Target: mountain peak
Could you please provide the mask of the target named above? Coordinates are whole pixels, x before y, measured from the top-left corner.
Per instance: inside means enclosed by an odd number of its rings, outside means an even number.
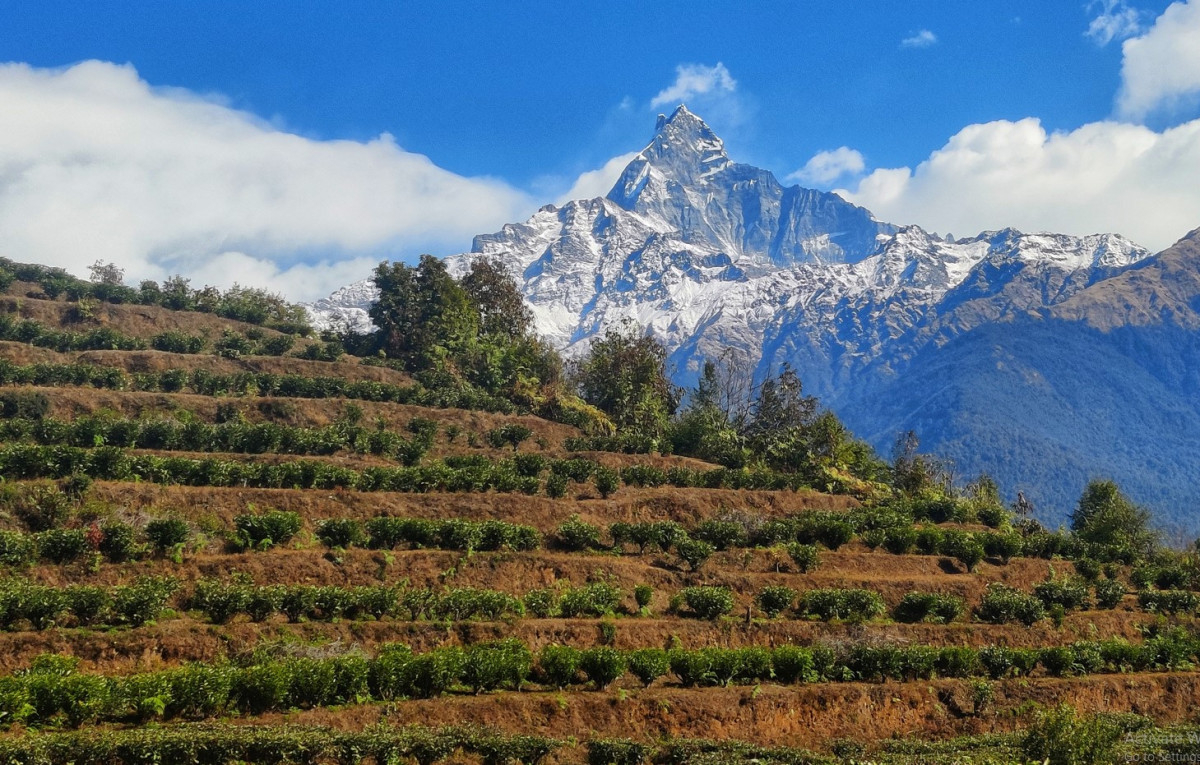
[[[660,186],[670,180],[689,187],[695,187],[733,164],[724,150],[723,142],[701,118],[680,104],[669,116],[658,115],[655,133],[649,144],[630,161],[607,198],[631,210],[648,184]]]

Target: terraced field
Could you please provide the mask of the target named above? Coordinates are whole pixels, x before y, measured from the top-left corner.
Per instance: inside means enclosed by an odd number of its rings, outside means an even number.
[[[1086,561],[1076,540],[994,513],[965,517],[952,505],[890,506],[812,490],[788,474],[730,470],[685,457],[571,451],[580,431],[485,400],[460,409],[451,391],[429,390],[401,372],[329,351],[323,343],[204,313],[141,305],[90,305],[37,298],[38,284],[15,282],[0,303],[0,476],[0,627],[0,759],[13,762],[440,761],[617,763],[778,761],[1007,762],[1026,760],[1024,733],[1036,706],[1116,715],[1128,740],[1118,752],[1186,755],[1199,691],[1196,581],[1172,569]]]

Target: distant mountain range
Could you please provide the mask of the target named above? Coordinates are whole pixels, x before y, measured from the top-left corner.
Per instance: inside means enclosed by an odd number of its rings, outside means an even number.
[[[900,431],[917,430],[924,450],[953,458],[963,477],[988,472],[1013,494],[1023,490],[1048,521],[1061,521],[1091,476],[1111,477],[1167,520],[1193,531],[1199,528],[1200,464],[1200,229],[1158,256],[1116,234],[1073,236],[1005,230],[952,241],[914,226],[889,225],[831,193],[781,185],[770,172],[730,161],[718,136],[684,106],[659,120],[653,140],[629,164],[607,197],[546,206],[528,220],[476,238],[471,252],[447,258],[453,272],[480,255],[501,259],[519,279],[542,334],[568,354],[581,352],[603,328],[632,318],[666,344],[678,384],[691,385],[705,359],[731,353],[757,380],[790,363],[806,386],[886,456]],[[352,284],[310,307],[316,322],[369,325],[365,311],[376,296],[370,281]]]

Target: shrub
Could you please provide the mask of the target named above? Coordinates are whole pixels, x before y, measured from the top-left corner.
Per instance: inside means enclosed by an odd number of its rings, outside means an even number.
[[[116,521],[110,521],[101,527],[102,537],[98,549],[110,562],[119,563],[134,559],[138,554],[135,531],[129,524]]]
[[[1008,586],[993,582],[987,588],[979,606],[975,612],[976,617],[982,621],[995,624],[1003,624],[1017,621],[1030,626],[1046,616],[1045,606],[1041,600],[1032,595],[1028,595]]]
[[[909,525],[885,529],[882,544],[888,552],[895,554],[908,554],[913,550],[916,544],[917,531]]]
[[[508,445],[515,451],[521,443],[532,436],[532,430],[522,425],[510,423],[488,431],[486,437],[490,445],[496,448],[501,448]]]
[[[836,550],[853,539],[854,529],[849,522],[831,513],[810,513],[800,517],[797,532],[796,541],[809,544],[819,543],[831,550]]]
[[[674,649],[668,652],[670,670],[679,679],[681,684],[686,687],[692,687],[710,681],[714,678],[711,665],[711,654],[701,651],[694,651],[682,649]]]
[[[817,568],[820,564],[820,556],[818,548],[814,545],[795,542],[788,545],[787,549],[790,556],[799,571],[803,573],[807,573]]]
[[[709,519],[699,524],[691,534],[693,538],[708,543],[717,550],[725,550],[732,547],[741,547],[747,544],[747,535],[743,525],[734,521],[725,521]]]
[[[1061,705],[1053,709],[1038,712],[1033,722],[1026,731],[1021,747],[1023,753],[1030,761],[1069,765],[1093,765],[1115,761],[1114,750],[1122,735],[1121,729],[1103,717],[1096,715],[1085,717],[1078,716],[1071,706]]]
[[[331,548],[347,548],[353,545],[361,545],[366,537],[360,522],[354,519],[346,518],[332,518],[323,521],[317,526],[316,535],[322,543]]]
[[[814,589],[803,593],[800,597],[798,611],[801,615],[826,621],[836,619],[860,621],[876,618],[884,613],[885,607],[881,596],[876,592],[860,589]]]
[[[464,650],[462,661],[462,680],[477,693],[503,687],[518,690],[527,678],[532,666],[532,656],[525,644],[513,639],[509,639],[470,646]]]
[[[978,535],[986,556],[1000,559],[1002,563],[1007,564],[1012,558],[1021,555],[1023,548],[1023,541],[1019,534],[1013,533],[989,533]]]
[[[792,645],[785,645],[774,648],[771,655],[773,674],[779,682],[787,684],[802,682],[814,682],[819,679],[815,667],[812,651],[803,647]]]
[[[162,611],[167,601],[179,587],[178,580],[168,577],[143,576],[138,578],[133,585],[117,587],[113,593],[113,608],[122,621],[132,626],[140,626],[157,618]]]
[[[1195,614],[1200,607],[1200,594],[1188,591],[1178,590],[1166,590],[1160,591],[1144,590],[1138,593],[1139,606],[1146,612],[1172,614]]]
[[[268,510],[261,513],[249,513],[235,516],[234,521],[236,532],[235,541],[242,546],[257,549],[286,543],[301,530],[302,523],[300,515],[292,511]]]
[[[670,661],[666,650],[655,648],[644,648],[631,651],[627,658],[629,671],[637,677],[645,687],[649,687],[655,680],[666,674],[670,667]]]
[[[568,590],[562,596],[559,602],[559,608],[563,616],[569,618],[585,616],[602,616],[612,612],[618,605],[622,594],[620,588],[615,585],[605,582],[595,582],[581,587]]]
[[[1099,578],[1101,571],[1101,566],[1099,562],[1091,558],[1080,558],[1074,561],[1075,570],[1078,575],[1089,582],[1094,582]]]
[[[631,740],[614,740],[594,739],[587,742],[587,765],[640,765],[646,760],[648,753],[647,745]]]
[[[549,618],[559,614],[559,596],[553,589],[536,589],[529,592],[524,596],[523,600],[526,611],[531,615],[538,618]]]
[[[634,589],[634,595],[635,601],[640,610],[648,608],[651,602],[653,594],[653,588],[645,584],[637,584]]]
[[[546,493],[549,497],[557,499],[565,496],[568,488],[568,478],[564,475],[557,473],[553,473],[547,477],[545,484]]]
[[[714,547],[706,542],[688,537],[684,537],[677,540],[675,544],[676,552],[692,571],[698,571],[703,564],[714,552]]]
[[[579,666],[587,677],[598,689],[602,690],[626,672],[626,657],[622,652],[607,646],[599,646],[584,650],[581,655]]]
[[[1076,610],[1087,607],[1089,599],[1089,589],[1086,580],[1081,577],[1071,577],[1059,579],[1050,579],[1037,584],[1034,588],[1034,595],[1049,609],[1056,605],[1061,606],[1065,611]]]
[[[190,533],[189,527],[185,521],[175,518],[163,518],[151,521],[146,525],[144,532],[147,538],[157,551],[161,552],[179,545],[185,544],[188,540]]]
[[[602,466],[595,467],[594,480],[597,491],[599,491],[602,497],[606,499],[619,488],[620,479],[618,473],[610,468]]]
[[[558,528],[557,536],[561,544],[568,550],[577,551],[593,550],[602,548],[600,531],[598,527],[580,520],[578,515],[573,515]]]
[[[944,539],[943,531],[939,528],[935,526],[923,526],[917,529],[914,541],[916,552],[923,555],[937,555],[941,553]]]
[[[792,607],[798,594],[794,589],[784,586],[767,586],[757,595],[757,603],[760,609],[769,618],[774,618]]]
[[[539,653],[538,664],[547,684],[561,689],[575,682],[580,669],[581,655],[580,651],[574,647],[551,644],[544,647]]]
[[[1125,585],[1117,579],[1104,579],[1095,581],[1095,598],[1098,609],[1114,609],[1121,603],[1126,591]]]
[[[41,558],[54,563],[67,563],[77,559],[87,552],[89,546],[85,532],[81,529],[52,529],[36,534],[37,546]]]
[[[974,572],[976,566],[985,558],[985,552],[981,543],[975,539],[973,535],[966,532],[956,531],[945,533],[943,538],[942,553],[955,559],[962,563],[968,572]]]
[[[925,621],[937,623],[948,623],[958,618],[964,610],[963,599],[953,596],[923,592],[910,592],[904,596],[893,610],[893,616],[898,621],[911,623]]]
[[[732,592],[728,587],[706,586],[685,587],[680,593],[682,600],[695,616],[705,619],[716,619],[732,611],[734,604],[734,597]]]

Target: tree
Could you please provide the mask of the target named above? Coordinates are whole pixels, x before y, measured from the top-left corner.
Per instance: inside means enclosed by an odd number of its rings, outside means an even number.
[[[526,305],[516,282],[508,270],[500,261],[486,258],[478,258],[471,262],[469,272],[461,279],[461,286],[479,313],[481,333],[515,339],[528,337],[531,332],[533,314]]]
[[[662,437],[678,402],[678,390],[670,383],[666,370],[666,351],[658,340],[644,333],[635,324],[627,323],[619,327],[610,327],[591,347],[586,357],[579,362],[573,376],[584,400],[607,414],[618,428],[653,438]]]
[[[414,371],[435,366],[439,360],[462,351],[475,340],[479,327],[479,315],[466,292],[449,274],[441,260],[430,255],[422,255],[416,268],[400,263],[381,263],[374,272],[373,281],[379,292],[379,299],[369,309],[369,316],[378,328],[378,346],[391,356],[404,360],[409,369]]]
[[[811,424],[817,413],[817,398],[804,395],[801,381],[795,371],[785,364],[777,378],[764,380],[760,388],[758,397],[753,406],[751,418],[747,428],[747,436],[758,452],[766,452],[772,444],[786,438],[795,431]]]
[[[697,387],[691,394],[688,408],[681,415],[672,428],[672,440],[675,453],[692,456],[720,463],[728,467],[740,468],[744,466],[748,458],[743,439],[731,423],[729,413],[719,404],[722,398],[716,365],[711,361],[706,361]]]
[[[97,260],[89,267],[90,275],[90,280],[95,283],[109,285],[122,285],[124,278],[124,270],[114,263],[107,263],[102,260]]]
[[[930,456],[919,453],[919,439],[915,432],[910,430],[899,435],[893,450],[892,475],[893,486],[902,493],[908,496],[917,496],[944,489],[947,482],[946,466]]]
[[[1072,528],[1082,540],[1100,545],[1125,548],[1136,553],[1145,553],[1150,551],[1156,543],[1156,535],[1149,528],[1150,516],[1149,512],[1131,502],[1112,480],[1093,480],[1086,487],[1075,510],[1070,517]]]

